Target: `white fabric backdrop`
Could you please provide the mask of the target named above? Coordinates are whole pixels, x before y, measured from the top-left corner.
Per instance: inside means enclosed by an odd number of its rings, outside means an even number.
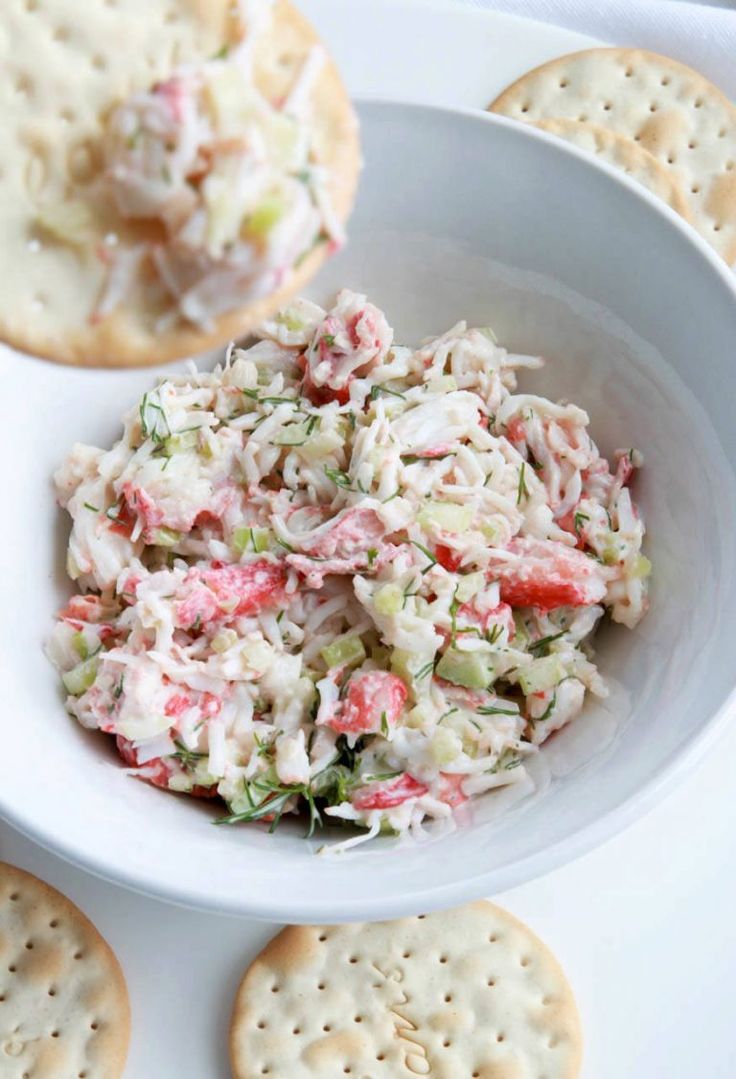
[[[716,6],[679,0],[457,0],[462,2],[534,18],[590,34],[615,44],[643,47],[672,56],[703,72],[732,98],[736,100],[736,0],[715,0]]]

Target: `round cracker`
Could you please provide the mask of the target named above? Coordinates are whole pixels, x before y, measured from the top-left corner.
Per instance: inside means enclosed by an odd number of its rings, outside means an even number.
[[[578,1014],[572,991],[555,957],[527,926],[491,903],[481,901],[451,911],[381,923],[287,927],[272,940],[247,970],[236,995],[230,1030],[230,1054],[235,1079],[254,1079],[269,1075],[274,1079],[384,1079],[427,1075],[434,1079],[514,1079],[531,1076],[547,1079],[572,1079],[579,1075],[582,1043]]]
[[[675,60],[641,49],[603,48],[582,51],[555,59],[527,73],[502,92],[490,105],[489,110],[531,123],[552,117],[595,123],[633,139],[656,158],[676,179],[690,202],[693,225],[730,265],[736,260],[736,108],[721,91],[699,73]]]
[[[123,1074],[130,1036],[130,1011],[125,979],[115,954],[93,925],[69,899],[31,874],[5,863],[0,863],[0,1074],[6,1079],[78,1079],[115,1079]]]
[[[644,186],[687,220],[692,220],[690,206],[681,186],[673,174],[669,171],[650,153],[633,140],[616,132],[598,125],[578,121],[556,118],[534,122],[535,126],[577,146],[604,161],[620,169]]]
[[[102,132],[103,118],[113,104],[167,76],[180,64],[208,59],[234,36],[231,0],[93,0],[80,20],[74,0],[9,0],[0,33],[0,146],[4,150],[0,170],[0,271],[4,284],[0,300],[0,338],[20,349],[66,363],[105,366],[150,365],[206,351],[249,332],[306,285],[328,255],[326,242],[312,249],[278,292],[220,316],[210,332],[181,321],[163,333],[155,328],[163,309],[161,291],[142,284],[112,315],[95,325],[88,318],[104,281],[105,267],[93,251],[107,230],[103,224],[79,250],[49,238],[37,226],[39,208],[78,194],[79,182],[94,176],[95,148]],[[329,194],[338,219],[346,220],[352,205],[360,165],[357,120],[335,65],[327,57],[313,89],[314,159],[329,171]],[[292,85],[311,49],[320,42],[310,24],[285,0],[276,0],[271,26],[259,38],[255,63],[256,82],[270,100],[281,99]],[[115,221],[115,230],[135,241],[143,226]]]

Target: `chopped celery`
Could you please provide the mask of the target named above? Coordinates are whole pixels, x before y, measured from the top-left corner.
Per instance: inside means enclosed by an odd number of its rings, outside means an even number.
[[[362,640],[357,636],[339,639],[320,650],[321,654],[328,668],[336,667],[361,661],[366,655]]]
[[[411,728],[422,729],[431,722],[432,715],[425,704],[419,703],[410,710],[407,714],[404,721],[405,725]]]
[[[307,423],[291,424],[283,428],[278,439],[274,444],[280,446],[292,446],[299,445],[305,442],[309,435],[308,427]]]
[[[513,645],[517,650],[523,650],[527,647],[530,637],[521,615],[516,612],[513,615],[515,630],[513,640]]]
[[[379,614],[387,616],[398,614],[402,609],[404,602],[404,595],[400,585],[393,583],[389,583],[380,587],[375,593],[373,598],[375,609]]]
[[[185,793],[191,791],[193,784],[191,777],[183,773],[178,773],[170,776],[167,781],[167,785],[168,789],[176,792]]]
[[[283,216],[285,208],[282,198],[275,194],[265,198],[248,217],[245,226],[246,235],[257,239],[264,238],[273,228]]]
[[[223,629],[216,634],[211,643],[212,650],[219,654],[222,654],[238,642],[238,635],[232,629]]]
[[[417,518],[418,522],[422,527],[433,526],[446,532],[457,533],[467,531],[473,521],[474,511],[472,506],[446,502],[428,502],[420,511]]]
[[[477,572],[466,575],[459,580],[456,591],[455,597],[459,603],[464,603],[468,601],[482,589],[485,583],[485,578],[483,572]]]
[[[650,561],[645,555],[638,554],[635,559],[630,574],[632,578],[646,578],[651,575],[652,565]]]
[[[391,671],[399,676],[405,681],[410,682],[414,676],[414,671],[410,663],[413,654],[402,649],[395,648],[392,652],[391,657]]]
[[[81,575],[81,571],[76,562],[71,552],[72,551],[67,551],[66,560],[66,571],[71,580],[76,580]]]
[[[444,727],[438,727],[432,737],[430,750],[433,759],[437,765],[445,765],[455,760],[462,750],[462,741],[455,732]]]
[[[473,689],[483,689],[493,680],[493,669],[487,656],[477,652],[464,653],[450,647],[441,658],[436,669],[437,675],[454,684]]]
[[[305,325],[303,321],[291,313],[289,309],[286,310],[277,315],[275,319],[276,323],[284,326],[289,332],[297,332],[303,329]]]
[[[199,439],[199,429],[195,430],[190,430],[172,434],[164,442],[164,451],[168,456],[196,447]]]
[[[430,380],[426,385],[431,392],[440,393],[452,392],[457,390],[457,383],[454,377],[449,375],[441,375]]]
[[[337,431],[329,431],[311,434],[303,446],[298,446],[298,452],[300,456],[311,462],[316,461],[322,462],[327,457],[343,445],[343,440]]]
[[[518,682],[525,695],[546,691],[554,687],[564,678],[566,673],[564,665],[556,655],[551,655],[533,661],[530,665],[520,670],[518,674]]]
[[[495,344],[499,343],[498,342],[497,336],[491,327],[483,327],[478,330],[482,334]]]
[[[161,527],[155,532],[154,543],[156,546],[171,547],[177,544],[181,538],[181,533],[166,527]]]
[[[88,690],[94,683],[98,668],[98,659],[96,655],[85,660],[69,671],[62,674],[62,681],[68,693],[75,696],[79,696]]]
[[[479,527],[481,532],[491,545],[496,546],[502,545],[504,537],[504,530],[500,523],[496,521],[492,517],[481,521]]]
[[[269,549],[271,534],[268,529],[254,528],[243,526],[235,529],[233,533],[232,542],[233,547],[237,554],[241,555],[250,548],[256,553],[261,553]]]
[[[82,631],[76,631],[72,637],[72,645],[82,661],[83,661],[89,658],[89,651],[85,635]]]

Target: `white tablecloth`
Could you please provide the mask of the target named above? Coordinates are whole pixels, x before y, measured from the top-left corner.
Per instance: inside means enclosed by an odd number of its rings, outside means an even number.
[[[666,54],[682,61],[703,72],[732,98],[736,100],[736,11],[732,0],[722,0],[718,5],[694,3],[687,0],[458,0],[477,6],[527,16],[585,33],[617,44],[635,46]]]

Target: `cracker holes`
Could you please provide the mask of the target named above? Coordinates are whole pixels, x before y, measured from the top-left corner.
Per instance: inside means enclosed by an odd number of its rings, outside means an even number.
[[[637,133],[634,137],[634,141],[638,143],[639,142],[641,141],[641,137],[642,137],[640,133]]]
[[[422,914],[417,916],[417,920],[422,920],[426,919],[427,916],[424,914]]]
[[[280,985],[276,984],[271,987],[271,991],[273,994],[277,994],[280,990]]]
[[[15,892],[10,894],[9,899],[14,902],[18,900],[20,897],[19,893]]]
[[[450,1039],[446,1038],[445,1038],[442,1043],[442,1044],[444,1048],[448,1048],[450,1047],[452,1043]]]
[[[718,131],[717,135],[718,139],[723,138],[727,135],[727,129],[723,128],[722,128]]]
[[[499,1043],[503,1043],[505,1040],[505,1036],[504,1034],[500,1032],[496,1034],[496,1042]]]
[[[324,991],[326,988],[326,984],[323,982],[319,982],[321,983],[318,983],[317,987],[319,991]]]
[[[56,996],[57,990],[56,988],[52,986],[48,990],[48,996],[52,997]]]
[[[270,1067],[266,1065],[264,1065],[261,1070],[261,1074],[265,1075],[270,1074]]]
[[[660,85],[664,87],[668,86],[670,84],[671,80],[669,76],[665,75],[660,81]]]
[[[59,925],[59,920],[57,919],[52,919],[49,923],[49,928],[56,929]]]
[[[554,1049],[558,1047],[560,1043],[560,1039],[558,1035],[553,1034],[550,1038],[547,1044],[549,1049]]]
[[[51,1037],[57,1040],[60,1036],[60,1031],[58,1030],[55,1030],[51,1031]]]
[[[71,108],[65,108],[59,111],[59,118],[63,123],[68,124],[72,124],[76,119],[76,114]]]
[[[8,966],[8,972],[12,974],[16,973],[17,969],[17,967],[13,964],[12,964]]]
[[[70,27],[62,25],[55,29],[52,36],[54,41],[61,43],[64,43],[68,41],[71,35]]]
[[[90,1028],[94,1033],[98,1030],[100,1025],[98,1021],[96,1020],[90,1024]]]
[[[362,1023],[363,1019],[362,1015],[356,1015],[354,1018],[354,1022],[359,1024]]]
[[[87,1079],[89,1073],[86,1071],[81,1071],[78,1075],[78,1079]]]
[[[649,112],[653,113],[657,111],[659,106],[655,103],[651,103],[649,107]]]
[[[30,97],[34,89],[34,82],[28,74],[24,73],[20,73],[15,80],[14,87],[16,94],[23,97]]]
[[[477,1070],[472,1073],[472,1079],[480,1079],[480,1074]]]
[[[344,1074],[351,1074],[352,1070],[350,1066],[346,1065],[345,1065],[343,1069]]]
[[[293,1028],[292,1033],[293,1035],[297,1036],[301,1034],[301,1027],[297,1026]]]
[[[521,108],[521,112],[524,114],[528,113],[530,110],[530,105],[529,103],[525,103]]]
[[[407,959],[411,958],[412,954],[413,953],[409,950],[405,950],[402,954],[402,959]]]
[[[358,963],[359,961],[359,957],[354,955],[353,955],[349,957],[349,963],[354,965]]]
[[[31,13],[37,11],[39,7],[38,0],[25,0],[25,7],[26,11]]]
[[[627,67],[624,72],[624,77],[628,78],[632,77],[634,73],[633,68],[629,67]]]
[[[603,105],[603,110],[606,111],[610,111],[612,108],[612,102],[608,101],[606,101]]]
[[[520,965],[522,968],[526,968],[530,966],[531,962],[530,957],[525,956],[520,959]]]
[[[693,104],[694,108],[698,109],[702,107],[705,101],[701,98],[696,98]]]
[[[322,1025],[322,1030],[326,1033],[327,1033],[331,1032],[332,1028],[331,1024],[327,1023]]]
[[[588,119],[588,115],[583,113],[578,116],[578,122],[582,122],[582,123],[586,122]]]
[[[104,71],[107,67],[107,60],[105,56],[101,54],[94,54],[91,59],[91,63],[94,68],[99,71]]]
[[[30,940],[26,942],[25,947],[26,950],[33,950],[34,946],[33,941]]]
[[[701,188],[699,184],[696,183],[691,186],[691,193],[696,194],[700,192]]]
[[[27,189],[31,195],[38,195],[46,184],[48,173],[48,168],[45,154],[39,150],[30,152],[25,169],[25,184]]]
[[[164,18],[164,22],[168,24],[173,24],[179,21],[179,13],[176,9],[171,9],[165,13]]]
[[[674,164],[676,159],[674,155],[668,155],[666,160],[668,164]]]
[[[259,1020],[257,1024],[257,1028],[260,1030],[266,1029],[267,1025],[266,1021],[262,1019],[260,1020]]]
[[[720,223],[717,222],[713,224],[713,231],[717,232],[721,230],[722,226]]]
[[[489,977],[486,983],[488,987],[495,987],[496,983],[495,979],[491,977]]]
[[[553,1001],[551,997],[549,996],[544,996],[541,1001],[541,1004],[546,1007],[547,1006],[551,1005]]]
[[[318,937],[318,941],[320,942],[324,942],[328,939],[327,934],[323,933],[321,933]]]
[[[734,167],[734,161],[730,160],[726,162],[725,166],[725,170],[728,171],[732,171]]]
[[[689,141],[688,144],[688,149],[692,150],[696,148],[698,144],[697,143],[696,141]]]
[[[449,961],[447,955],[441,955],[438,960],[440,964],[445,964]]]
[[[376,1055],[376,1060],[380,1062],[383,1062],[386,1058],[386,1054],[384,1053],[380,1053]]]
[[[560,89],[565,89],[567,88],[569,84],[569,80],[565,78],[564,78],[560,80],[559,85]]]
[[[5,1002],[6,998],[6,995],[4,994],[0,994],[0,1003],[1,1003]]]
[[[444,996],[444,1002],[447,1003],[451,1003],[453,999],[453,997],[451,993],[446,993]]]
[[[79,961],[77,960],[82,960],[84,957],[84,953],[80,952],[76,952],[73,956],[73,959]]]
[[[488,942],[492,944],[497,942],[499,938],[496,934],[491,934],[488,938]]]

